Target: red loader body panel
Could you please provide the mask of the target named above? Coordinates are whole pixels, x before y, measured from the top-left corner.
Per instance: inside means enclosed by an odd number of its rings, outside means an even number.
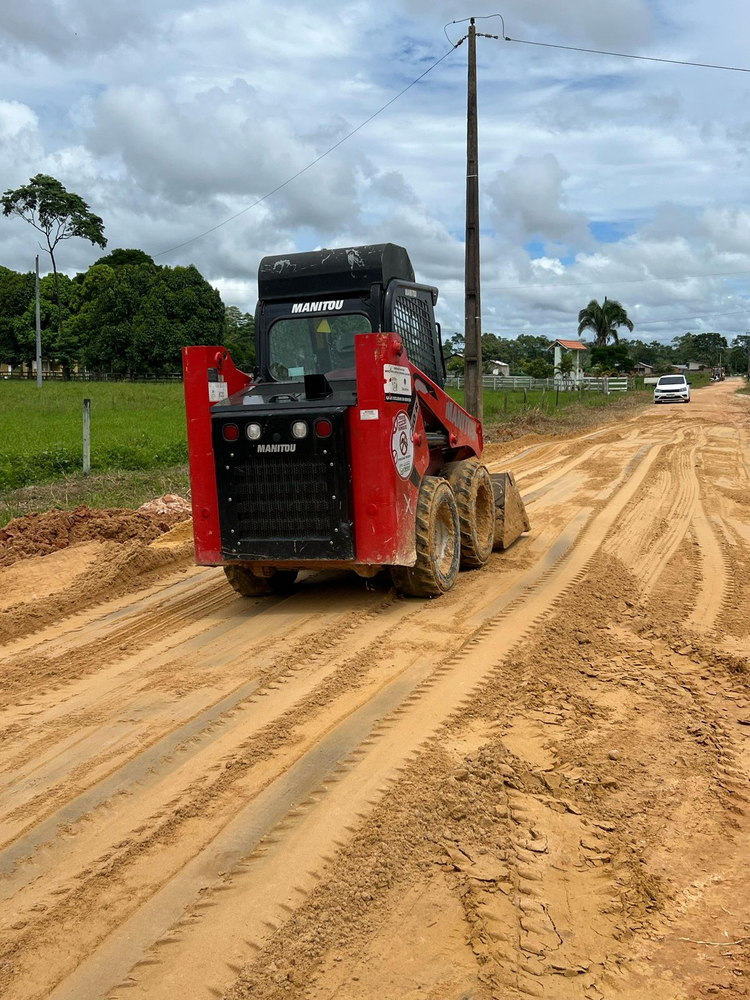
[[[187,432],[196,563],[200,565],[219,565],[223,563],[220,534],[215,459],[212,443],[211,407],[251,382],[250,377],[236,368],[228,351],[221,346],[194,346],[183,348],[183,370],[187,425]]]
[[[442,447],[436,456],[430,453],[427,430],[445,431],[449,448],[465,453],[459,457],[482,454],[481,425],[458,406],[444,391],[429,380],[408,361],[401,339],[397,334],[359,334],[355,339],[358,403],[350,412],[350,430],[353,504],[357,563],[378,565],[413,565],[415,561],[415,522],[417,498],[422,478],[442,463]]]

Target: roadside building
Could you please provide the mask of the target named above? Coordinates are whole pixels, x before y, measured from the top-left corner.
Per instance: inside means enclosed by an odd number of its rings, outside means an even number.
[[[587,348],[580,340],[557,339],[550,344],[554,349],[555,385],[577,384],[583,379],[582,357]],[[563,374],[560,370],[563,356],[571,353],[573,360],[573,366],[569,376]]]
[[[498,360],[492,360],[488,362],[490,374],[497,376],[501,376],[508,377],[510,374],[510,365]]]
[[[638,362],[633,369],[634,374],[649,377],[653,375],[654,370],[654,366],[642,362]]]
[[[704,364],[696,361],[690,361],[683,364],[672,365],[672,370],[676,372],[684,374],[684,373],[701,371],[710,367],[710,366]]]

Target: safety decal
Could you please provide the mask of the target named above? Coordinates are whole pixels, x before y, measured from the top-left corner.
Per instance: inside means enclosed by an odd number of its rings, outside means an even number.
[[[384,391],[386,401],[408,402],[412,395],[412,383],[410,370],[408,367],[389,364],[384,364]]]
[[[208,384],[209,402],[216,402],[228,398],[228,386],[226,382],[218,381],[209,381]]]
[[[391,444],[391,451],[395,467],[398,474],[404,480],[409,479],[414,463],[414,447],[410,422],[406,411],[400,410],[393,421]]]
[[[360,412],[360,419],[364,421],[367,420],[379,420],[379,411],[376,409],[362,409]]]

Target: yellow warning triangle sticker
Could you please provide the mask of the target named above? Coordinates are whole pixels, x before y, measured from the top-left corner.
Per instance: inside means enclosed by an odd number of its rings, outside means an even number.
[[[330,325],[326,319],[324,319],[317,325],[316,332],[320,334],[326,333],[330,333],[331,331]]]

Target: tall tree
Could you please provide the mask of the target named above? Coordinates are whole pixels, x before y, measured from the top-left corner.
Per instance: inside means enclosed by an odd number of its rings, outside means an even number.
[[[194,266],[169,268],[146,262],[120,265],[96,264],[89,268],[82,282],[73,285],[69,326],[81,343],[81,361],[91,370],[136,374],[153,374],[178,371],[181,363],[181,348],[185,345],[222,343],[224,331],[224,307],[219,294],[200,274]]]
[[[58,331],[62,332],[62,311],[55,249],[62,241],[75,237],[87,239],[93,244],[105,249],[107,241],[103,234],[104,228],[102,219],[90,211],[88,205],[79,195],[68,191],[57,179],[45,174],[36,174],[28,183],[14,190],[6,190],[1,198],[4,216],[18,215],[45,237],[46,247],[41,247],[49,253],[53,269],[58,313]]]
[[[706,365],[717,365],[722,353],[728,349],[727,341],[724,336],[715,332],[710,332],[695,334],[689,332],[683,335],[673,338],[673,342],[679,362],[684,363],[691,361],[696,361]]]
[[[591,300],[586,307],[579,312],[578,321],[578,331],[579,337],[587,328],[595,333],[595,346],[606,346],[611,339],[616,345],[619,341],[618,327],[624,327],[632,333],[634,325],[628,317],[625,308],[617,300],[610,300],[605,297],[603,306],[596,300]]]
[[[249,313],[244,313],[236,306],[228,306],[225,310],[224,333],[223,343],[230,350],[233,360],[242,371],[251,371],[255,363],[255,325],[254,316]]]
[[[732,343],[732,348],[733,352],[744,352],[746,357],[747,369],[747,374],[750,378],[750,333],[736,336]],[[739,370],[739,365],[736,366]]]
[[[34,273],[19,273],[0,266],[0,362],[13,366],[32,360],[26,345],[19,340],[16,322],[34,302]]]
[[[56,289],[53,275],[47,274],[40,280],[40,317],[42,356],[52,363],[59,363],[64,373],[69,374],[78,359],[78,340],[75,332],[67,323],[72,282],[65,274],[61,274]],[[15,319],[13,325],[22,361],[29,363],[29,377],[31,377],[31,362],[35,356],[35,303],[32,284],[32,293],[22,314]],[[60,306],[62,310],[62,323],[58,325],[58,317]]]

